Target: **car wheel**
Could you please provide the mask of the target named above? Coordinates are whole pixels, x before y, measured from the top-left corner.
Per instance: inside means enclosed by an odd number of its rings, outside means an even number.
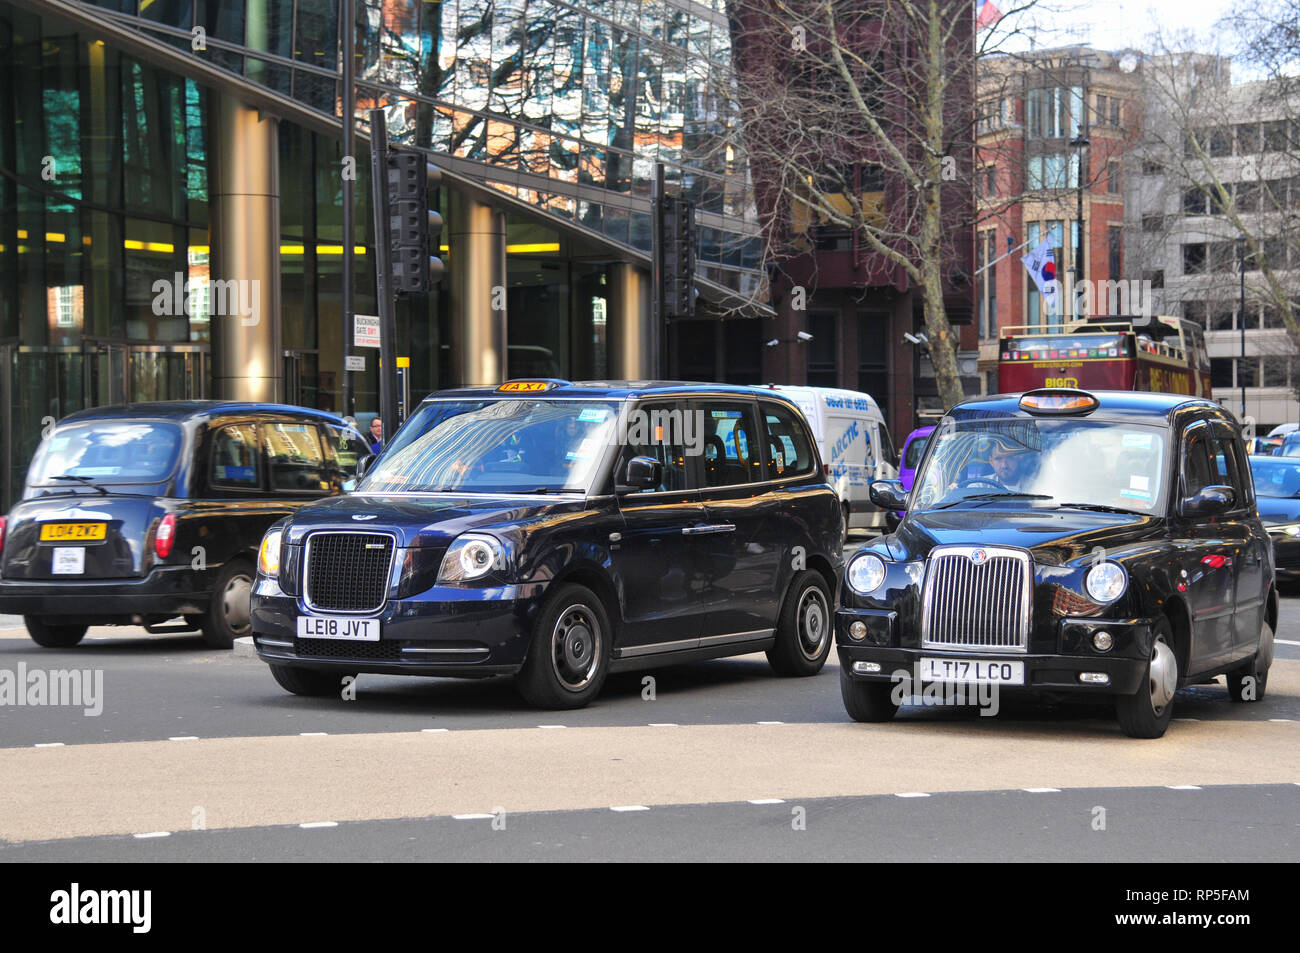
[[[314,697],[324,697],[341,694],[343,680],[350,676],[356,678],[353,673],[334,673],[283,665],[269,664],[271,673],[278,684],[287,691],[296,695]]]
[[[588,588],[575,584],[565,584],[552,595],[535,623],[527,658],[515,678],[517,689],[526,701],[537,707],[552,709],[574,709],[586,706],[600,691],[607,673],[612,642],[611,626],[603,602]]]
[[[854,721],[868,723],[890,721],[896,714],[899,707],[893,696],[893,685],[889,683],[853,679],[845,669],[840,670],[840,688],[844,706],[847,712]]]
[[[1172,629],[1167,620],[1162,620],[1157,626],[1146,673],[1136,692],[1116,699],[1116,714],[1121,728],[1128,737],[1150,739],[1162,737],[1171,720],[1178,680],[1178,665],[1172,642]]]
[[[822,575],[814,570],[803,570],[797,574],[791,584],[781,610],[773,646],[766,653],[773,670],[780,676],[811,676],[820,672],[829,654],[832,640],[833,620],[830,589]]]
[[[1232,702],[1256,702],[1264,699],[1268,675],[1274,653],[1274,634],[1271,626],[1266,620],[1262,625],[1259,647],[1255,655],[1244,665],[1226,674],[1227,687]]]
[[[24,622],[30,637],[39,645],[46,648],[68,648],[77,645],[83,638],[88,628],[86,625],[58,624],[48,623],[36,616],[24,616]]]
[[[251,619],[250,604],[253,581],[253,570],[249,564],[241,560],[233,560],[225,565],[219,573],[214,586],[210,608],[203,616],[201,625],[204,642],[215,648],[231,648],[235,639],[245,637],[251,633]]]

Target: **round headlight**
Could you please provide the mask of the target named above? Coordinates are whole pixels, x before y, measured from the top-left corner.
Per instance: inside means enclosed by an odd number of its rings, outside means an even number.
[[[459,559],[462,570],[466,578],[475,578],[484,574],[490,569],[495,556],[493,549],[485,541],[476,539],[471,541],[460,550]]]
[[[1090,569],[1086,577],[1086,587],[1089,597],[1100,603],[1110,603],[1117,599],[1124,593],[1127,583],[1127,575],[1119,565],[1111,562],[1102,562]]]
[[[455,540],[444,556],[439,575],[439,581],[446,583],[461,583],[485,577],[494,570],[504,569],[506,565],[506,554],[501,542],[488,534],[465,534]]]
[[[863,594],[869,594],[880,588],[884,581],[886,573],[885,565],[881,558],[871,553],[865,553],[857,556],[850,562],[847,572],[847,580],[850,586],[856,591]]]
[[[273,578],[277,577],[279,573],[281,544],[283,532],[279,529],[272,529],[265,534],[259,548],[258,561],[258,568],[261,573]]]

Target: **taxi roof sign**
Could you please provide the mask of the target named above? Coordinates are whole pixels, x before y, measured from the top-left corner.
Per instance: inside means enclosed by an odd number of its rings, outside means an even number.
[[[568,383],[568,382],[555,379],[521,379],[508,381],[497,387],[496,391],[506,393],[530,393],[543,392]]]
[[[1037,389],[1026,393],[1018,401],[1022,409],[1034,414],[1087,414],[1099,407],[1099,400],[1093,395],[1084,391],[1072,389]]]

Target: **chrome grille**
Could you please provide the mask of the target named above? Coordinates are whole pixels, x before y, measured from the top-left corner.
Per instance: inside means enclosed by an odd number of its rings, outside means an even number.
[[[923,594],[922,643],[924,647],[965,650],[1026,651],[1031,609],[1032,573],[1028,554],[1021,550],[999,547],[946,546],[934,548],[930,554]],[[978,551],[986,555],[982,563],[971,558]]]
[[[354,612],[368,612],[378,609],[384,604],[387,594],[395,543],[391,535],[379,533],[341,532],[318,532],[308,536],[305,555],[306,603],[310,608],[329,611]]]

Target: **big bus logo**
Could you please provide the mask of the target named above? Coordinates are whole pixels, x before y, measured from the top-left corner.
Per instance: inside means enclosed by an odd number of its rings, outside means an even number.
[[[1078,379],[1073,377],[1059,377],[1055,378],[1049,377],[1045,379],[1045,387],[1073,388],[1077,389],[1079,385]]]

